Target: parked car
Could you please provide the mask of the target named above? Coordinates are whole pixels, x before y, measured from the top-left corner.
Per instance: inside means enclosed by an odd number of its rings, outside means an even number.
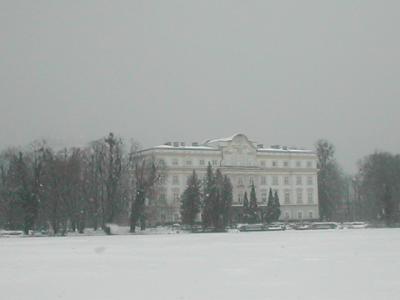
[[[241,231],[264,231],[266,230],[266,226],[264,224],[258,223],[260,224],[241,224],[238,226],[238,230]]]
[[[340,227],[343,229],[363,229],[368,227],[369,225],[368,223],[360,221],[357,221],[353,222],[346,222],[342,223]]]
[[[281,231],[286,229],[286,227],[284,223],[271,223],[266,226],[266,230],[269,231]]]
[[[296,230],[307,230],[311,229],[311,224],[307,223],[299,223],[295,225],[294,228]]]
[[[310,225],[310,229],[337,229],[339,227],[337,223],[333,222],[315,222]]]

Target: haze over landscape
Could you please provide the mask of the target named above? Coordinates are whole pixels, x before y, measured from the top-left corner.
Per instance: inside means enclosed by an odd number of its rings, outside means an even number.
[[[80,145],[103,136],[112,131],[125,138],[134,138],[147,147],[173,140],[189,142],[230,135],[240,131],[264,145],[279,144],[311,148],[318,138],[326,138],[336,146],[338,161],[346,171],[355,172],[357,160],[378,149],[399,153],[398,122],[400,87],[400,38],[398,34],[400,3],[396,1],[339,1],[331,2],[309,1],[302,2],[240,1],[156,1],[112,2],[106,1],[66,2],[36,1],[1,1],[0,6],[0,38],[0,150],[12,145],[25,145],[39,137],[67,145]]]

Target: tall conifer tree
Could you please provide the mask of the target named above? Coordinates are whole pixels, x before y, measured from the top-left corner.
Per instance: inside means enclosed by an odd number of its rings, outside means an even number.
[[[223,230],[224,229],[223,224],[223,214],[224,210],[223,195],[224,190],[223,192],[224,179],[220,169],[217,169],[215,173],[215,183],[216,191],[215,198],[213,204],[213,213],[212,211],[213,219],[213,226],[219,231]]]
[[[250,221],[251,223],[255,223],[258,221],[257,210],[257,201],[255,189],[254,183],[252,181],[250,194],[249,213]]]
[[[203,205],[202,218],[203,226],[205,227],[214,225],[213,224],[213,211],[215,203],[216,193],[216,189],[215,178],[213,172],[212,167],[210,163],[208,163],[205,181],[204,184],[204,188],[203,195],[204,193]]]
[[[269,223],[273,221],[274,217],[274,197],[272,192],[272,188],[271,190],[270,188],[269,193],[267,205],[266,214],[265,219],[267,223]]]
[[[182,195],[181,209],[182,223],[188,225],[193,226],[197,215],[200,212],[201,200],[200,182],[194,169],[192,175],[188,178],[187,185],[186,189]]]
[[[247,191],[245,191],[243,199],[243,220],[244,222],[248,222],[249,216],[249,202],[247,194]]]
[[[233,196],[232,192],[233,188],[230,180],[228,176],[226,175],[224,176],[223,187],[222,197],[223,203],[223,221],[224,227],[225,227],[230,224],[231,218],[231,210],[233,198]]]
[[[277,191],[275,191],[274,196],[274,204],[273,211],[274,211],[273,215],[274,215],[273,219],[274,221],[278,221],[281,214],[280,204],[278,195]]]

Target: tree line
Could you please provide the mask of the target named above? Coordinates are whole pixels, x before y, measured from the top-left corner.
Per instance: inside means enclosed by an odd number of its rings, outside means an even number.
[[[128,218],[130,223],[131,231],[135,231],[137,225],[146,227],[145,199],[154,193],[163,171],[163,165],[154,159],[141,158],[138,144],[133,142],[127,151],[122,139],[111,133],[105,137],[92,142],[88,146],[65,149],[56,152],[44,141],[33,143],[29,149],[8,149],[0,154],[0,227],[10,229],[23,229],[26,234],[31,230],[50,229],[56,234],[62,234],[69,230],[83,232],[84,228],[89,226],[95,229],[101,228],[109,233],[108,223],[117,222],[124,218]]]
[[[323,220],[342,221],[350,221],[359,220],[382,223],[391,226],[400,223],[400,154],[394,155],[390,153],[377,151],[359,160],[358,164],[358,172],[353,175],[345,174],[340,167],[335,158],[335,149],[334,145],[326,140],[319,140],[316,144],[316,151],[318,158],[318,185],[320,217]]]
[[[22,229],[27,233],[31,230],[50,229],[56,234],[61,234],[69,230],[82,232],[85,227],[99,228],[108,231],[107,224],[115,222],[129,222],[131,232],[135,231],[137,226],[144,230],[151,214],[151,199],[156,199],[158,190],[166,171],[162,162],[153,157],[142,156],[139,145],[132,141],[129,146],[120,138],[111,133],[109,135],[94,141],[83,147],[68,148],[56,151],[44,141],[36,141],[27,149],[10,148],[0,153],[0,228],[13,229]],[[320,220],[339,221],[364,220],[392,225],[400,222],[400,156],[385,152],[376,152],[365,157],[359,161],[357,174],[349,175],[345,174],[335,158],[335,146],[326,140],[319,140],[316,144],[315,150],[318,157],[318,189]],[[183,223],[191,225],[199,216],[205,226],[221,229],[233,222],[272,222],[279,219],[280,207],[278,195],[270,190],[266,207],[258,207],[254,184],[250,188],[250,200],[245,192],[243,202],[242,213],[239,220],[232,219],[232,185],[228,177],[208,166],[205,181],[200,181],[195,173],[190,177],[187,188],[182,196],[181,214]]]

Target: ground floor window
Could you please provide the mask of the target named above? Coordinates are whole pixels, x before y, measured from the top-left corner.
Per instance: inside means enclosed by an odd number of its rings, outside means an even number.
[[[243,200],[243,194],[244,193],[240,192],[238,194],[238,203],[241,204],[242,204]]]
[[[289,190],[285,190],[284,195],[284,203],[286,204],[290,204],[290,192]]]
[[[298,211],[298,218],[299,220],[303,219],[303,216],[302,211]]]

